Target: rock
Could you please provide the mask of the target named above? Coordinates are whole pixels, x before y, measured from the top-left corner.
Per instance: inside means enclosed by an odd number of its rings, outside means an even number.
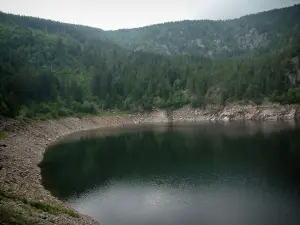
[[[221,119],[224,121],[230,121],[230,118],[227,116],[226,116]]]
[[[248,105],[230,104],[224,107],[209,105],[204,108],[200,109],[194,109],[190,107],[186,107],[173,111],[173,121],[192,121],[215,120],[220,120],[224,121],[233,120],[292,120],[300,118],[300,111],[298,105],[285,105],[273,104],[257,106],[255,105]]]

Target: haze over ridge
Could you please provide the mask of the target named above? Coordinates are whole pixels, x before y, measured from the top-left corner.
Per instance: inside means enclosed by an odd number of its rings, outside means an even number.
[[[0,10],[4,12],[37,17],[63,22],[86,25],[100,28],[106,30],[112,30],[141,27],[160,23],[183,20],[212,19],[212,20],[237,18],[246,15],[278,8],[286,7],[300,3],[300,0],[252,0],[251,3],[247,0],[226,0],[222,1],[214,0],[194,0],[182,1],[160,0],[146,1],[130,0],[126,1],[114,0],[106,1],[102,0],[98,1],[90,0],[83,1],[77,0],[67,0],[63,1],[55,0],[50,1],[46,0],[0,0]]]

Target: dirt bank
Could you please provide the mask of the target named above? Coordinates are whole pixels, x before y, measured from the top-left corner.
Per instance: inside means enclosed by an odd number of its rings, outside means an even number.
[[[0,129],[7,137],[0,141],[0,221],[9,224],[15,222],[15,224],[98,224],[93,219],[65,207],[62,202],[51,195],[50,192],[44,189],[41,183],[41,178],[40,169],[37,165],[42,161],[44,151],[50,143],[61,137],[77,131],[107,127],[120,126],[130,124],[159,123],[182,121],[223,120],[227,121],[240,119],[257,120],[274,120],[281,119],[290,120],[299,118],[299,105],[287,106],[274,105],[260,106],[249,106],[229,105],[224,107],[220,106],[209,106],[203,109],[194,109],[187,107],[173,111],[158,110],[150,113],[131,115],[80,118],[66,118],[50,121],[31,121],[21,122],[5,118],[0,119]]]

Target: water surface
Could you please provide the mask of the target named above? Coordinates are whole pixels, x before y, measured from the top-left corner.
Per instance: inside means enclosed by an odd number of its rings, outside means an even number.
[[[79,211],[93,217],[104,225],[151,224],[155,225],[170,224],[198,224],[231,225],[276,224],[295,225],[300,223],[300,131],[295,124],[273,123],[217,123],[147,126],[137,126],[93,131],[74,134],[62,142],[51,147],[46,153],[41,166],[44,186],[56,196]]]

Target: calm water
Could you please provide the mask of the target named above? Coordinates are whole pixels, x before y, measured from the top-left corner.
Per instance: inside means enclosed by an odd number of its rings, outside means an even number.
[[[235,225],[277,225],[300,225],[300,131],[295,124],[275,123],[241,123],[217,124],[206,123],[195,125],[138,126],[78,133],[50,148],[46,153],[41,166],[44,186],[55,195],[79,211],[100,221],[102,225],[141,225],[145,224],[158,225],[172,224]]]

